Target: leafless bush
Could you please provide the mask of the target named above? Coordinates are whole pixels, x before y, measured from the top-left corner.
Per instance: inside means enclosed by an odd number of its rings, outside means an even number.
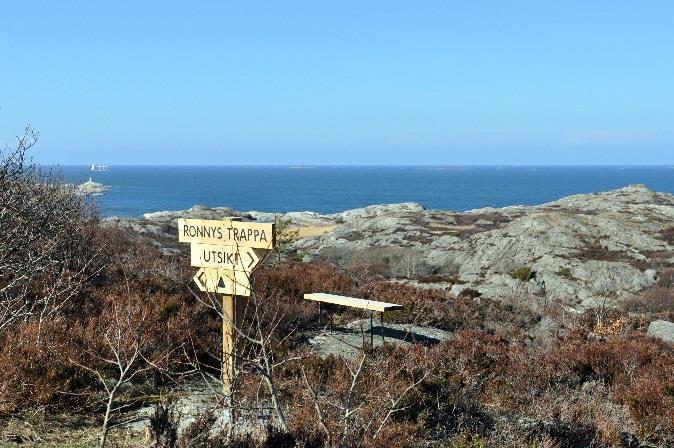
[[[37,142],[37,134],[27,127],[24,133],[18,140],[16,148],[0,151],[0,266],[0,333],[15,321],[37,316],[41,322],[61,309],[67,301],[79,292],[83,283],[98,271],[93,264],[97,250],[92,243],[95,230],[95,214],[84,198],[80,197],[72,188],[67,188],[54,173],[44,171],[27,157],[27,151]]]
[[[99,443],[100,448],[105,446],[110,428],[125,423],[120,421],[111,426],[113,417],[128,407],[129,403],[118,403],[119,394],[135,379],[154,369],[162,369],[171,353],[160,349],[151,337],[159,332],[149,330],[158,320],[153,307],[141,296],[128,292],[126,297],[108,297],[103,306],[101,315],[91,319],[82,335],[83,343],[79,350],[69,361],[74,365],[94,375],[98,380],[104,391],[104,412]]]

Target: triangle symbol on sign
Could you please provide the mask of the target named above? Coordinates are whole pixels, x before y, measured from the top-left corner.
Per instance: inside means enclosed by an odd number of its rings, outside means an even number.
[[[226,286],[223,277],[219,277],[218,285],[218,288],[225,288]]]

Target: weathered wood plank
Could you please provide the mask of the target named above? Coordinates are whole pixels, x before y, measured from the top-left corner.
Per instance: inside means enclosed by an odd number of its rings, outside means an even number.
[[[241,271],[249,273],[253,270],[260,260],[254,249],[249,247],[240,248],[232,245],[212,245],[193,243],[191,245],[191,265],[195,267],[203,267],[220,269]]]
[[[376,301],[337,295],[324,293],[309,293],[304,295],[304,299],[309,300],[346,306],[368,310],[381,312],[404,309],[403,305]]]
[[[221,294],[243,296],[250,296],[250,281],[248,276],[244,273],[231,270],[221,270],[209,268],[201,268],[194,277],[194,281],[201,291]]]
[[[186,219],[182,218],[178,220],[179,242],[220,245],[224,244],[271,250],[274,246],[274,223],[260,223],[236,221],[229,218],[217,220]]]

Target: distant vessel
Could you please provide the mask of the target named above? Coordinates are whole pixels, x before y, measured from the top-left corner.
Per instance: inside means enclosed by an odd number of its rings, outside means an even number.
[[[92,164],[90,170],[93,171],[109,171],[110,169],[108,165],[104,165],[100,164],[98,165]]]

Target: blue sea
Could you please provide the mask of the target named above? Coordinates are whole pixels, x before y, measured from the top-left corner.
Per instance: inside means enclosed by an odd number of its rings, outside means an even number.
[[[140,216],[146,212],[187,209],[196,204],[210,206],[225,206],[244,211],[254,210],[271,212],[310,211],[333,213],[368,205],[412,201],[419,202],[427,208],[462,211],[489,206],[497,207],[520,204],[535,205],[573,194],[606,191],[639,182],[655,190],[674,193],[674,167],[340,167],[226,167],[112,166],[108,172],[91,172],[88,166],[67,166],[60,168],[66,182],[82,183],[90,178],[111,187],[106,194],[95,199],[103,216]]]

